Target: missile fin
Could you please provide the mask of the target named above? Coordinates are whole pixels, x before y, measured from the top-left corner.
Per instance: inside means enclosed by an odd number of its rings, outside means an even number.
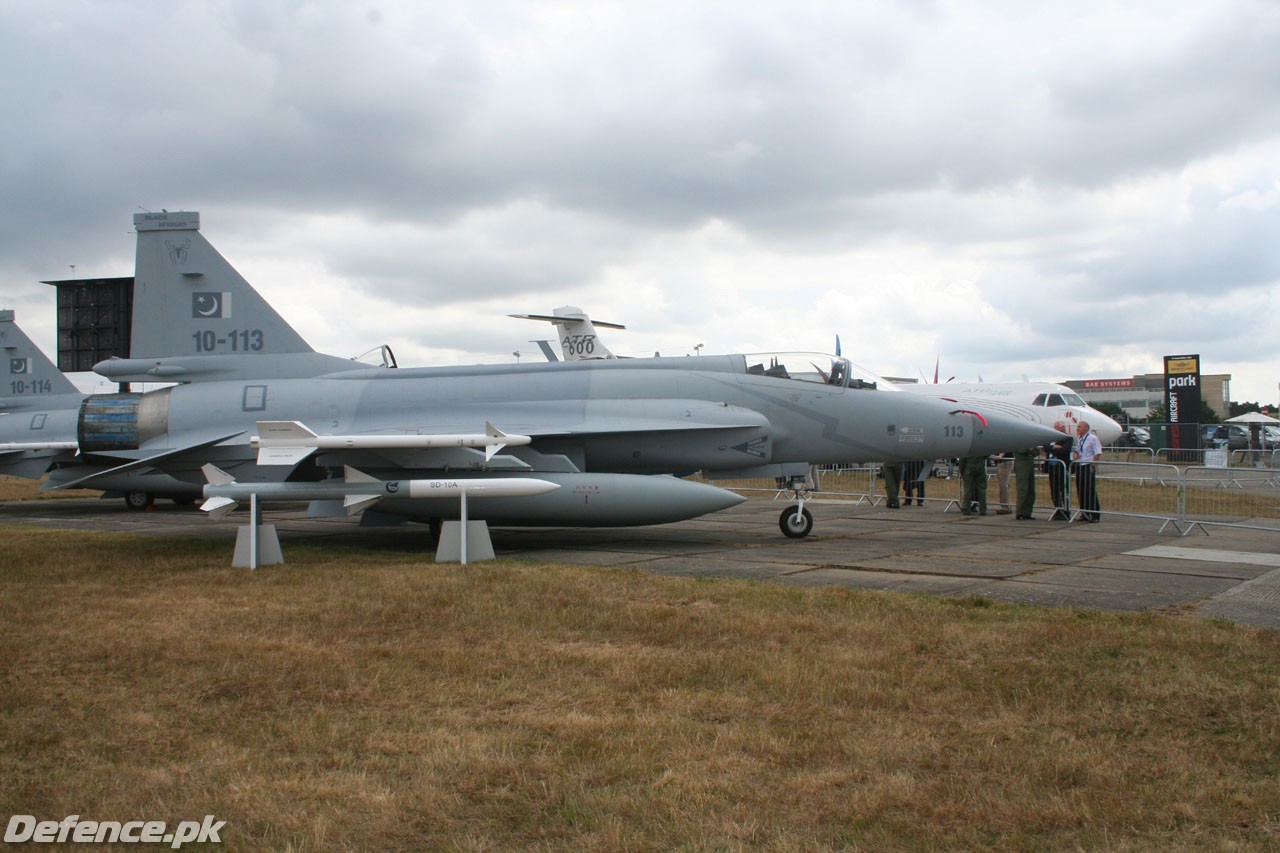
[[[348,483],[376,483],[381,481],[376,478],[366,474],[351,466],[344,466],[344,480]]]
[[[353,495],[345,496],[343,503],[348,515],[356,515],[362,513],[380,499],[381,495]]]
[[[316,448],[312,447],[293,446],[289,447],[259,447],[257,465],[295,465],[313,453]]]
[[[200,467],[206,478],[207,482],[213,485],[230,485],[235,483],[234,477],[211,463],[207,463]]]
[[[220,518],[225,516],[234,510],[238,506],[237,501],[230,498],[222,497],[214,497],[206,500],[201,507],[202,510],[209,513],[212,518]]]
[[[485,450],[485,462],[491,461],[492,457],[506,448],[506,442],[486,445]],[[485,428],[485,433],[488,437],[495,438],[506,438],[507,434],[494,426],[491,422],[486,421]]]
[[[297,421],[258,421],[259,438],[276,440],[281,439],[300,440],[317,438],[316,434],[302,423]]]

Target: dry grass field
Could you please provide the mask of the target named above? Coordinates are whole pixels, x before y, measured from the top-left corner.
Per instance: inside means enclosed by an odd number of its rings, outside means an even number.
[[[1280,849],[1280,633],[1180,617],[993,605],[985,601],[659,577],[636,572],[518,564],[435,565],[416,554],[291,546],[288,565],[252,572],[226,568],[226,543],[4,527],[0,576],[0,813],[107,820],[225,820],[224,850],[1179,850],[1260,851]]]
[[[0,501],[17,500],[52,500],[68,498],[77,498],[96,497],[102,493],[92,490],[74,490],[39,492],[40,481],[0,475]]]

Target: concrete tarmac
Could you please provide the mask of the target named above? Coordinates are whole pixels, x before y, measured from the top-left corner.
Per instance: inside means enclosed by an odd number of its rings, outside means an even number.
[[[1155,519],[1105,515],[1099,524],[1051,522],[1043,509],[1034,520],[1017,520],[1011,515],[965,518],[944,501],[895,509],[850,501],[820,500],[805,503],[815,517],[814,533],[802,540],[783,537],[776,521],[787,503],[755,496],[738,507],[686,522],[639,528],[493,529],[492,538],[497,556],[526,560],[635,569],[674,576],[735,578],[811,586],[826,585],[987,598],[1006,602],[1125,611],[1183,611],[1260,627],[1280,628],[1280,531],[1214,526],[1185,535]],[[0,524],[226,539],[230,565],[237,527],[248,519],[245,512],[218,521],[191,507],[178,507],[162,500],[149,512],[128,512],[119,500],[65,499],[0,503]],[[276,526],[287,562],[290,543],[334,541],[346,544],[428,552],[433,548],[427,528],[418,524],[389,527],[360,526],[357,519],[307,519],[304,504],[267,509],[263,520]]]

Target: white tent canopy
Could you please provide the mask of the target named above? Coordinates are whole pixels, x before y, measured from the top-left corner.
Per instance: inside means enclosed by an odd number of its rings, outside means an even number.
[[[1257,424],[1261,424],[1280,425],[1280,419],[1270,417],[1257,412],[1251,412],[1227,419],[1226,423]]]

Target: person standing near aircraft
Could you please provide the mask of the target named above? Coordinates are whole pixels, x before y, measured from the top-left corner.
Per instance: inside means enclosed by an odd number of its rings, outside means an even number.
[[[900,508],[900,484],[902,472],[902,463],[884,463],[882,469],[888,508]]]
[[[1063,422],[1057,421],[1053,428],[1063,434],[1061,438],[1045,447],[1046,458],[1045,464],[1050,486],[1051,496],[1055,511],[1049,520],[1069,520],[1067,483],[1068,479],[1068,466],[1071,460],[1074,438],[1070,436]]]
[[[1020,520],[1029,520],[1033,518],[1035,499],[1035,477],[1034,466],[1038,454],[1036,449],[1026,449],[1015,452],[1013,464],[1017,501],[1015,519]]]
[[[999,507],[996,512],[997,516],[1011,514],[1013,506],[1010,495],[1010,479],[1013,472],[1014,458],[1012,451],[1005,451],[993,457],[996,464],[996,472],[998,488],[998,497]]]
[[[1096,490],[1096,461],[1101,453],[1101,445],[1097,436],[1091,432],[1089,422],[1081,421],[1077,427],[1077,437],[1076,448],[1073,455],[1081,513],[1084,520],[1093,523],[1100,521],[1100,508]]]
[[[926,468],[927,460],[915,460],[903,463],[902,468],[906,505],[910,506],[912,497],[914,491],[916,499],[916,504],[922,506],[925,495],[925,478],[929,475]]]
[[[987,487],[986,456],[969,456],[960,459],[960,471],[962,482],[962,491],[961,512],[964,517],[971,518],[977,515],[987,516]]]

